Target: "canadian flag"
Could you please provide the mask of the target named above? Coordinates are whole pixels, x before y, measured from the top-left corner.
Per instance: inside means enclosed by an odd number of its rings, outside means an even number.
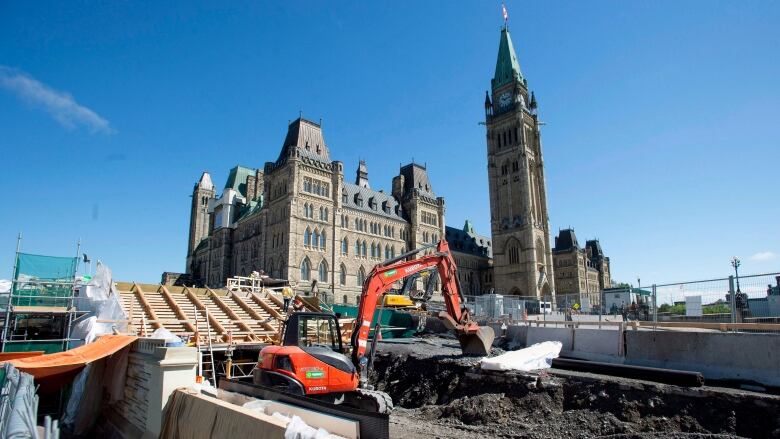
[[[505,6],[506,5],[502,3],[502,14],[505,21],[505,23],[508,19],[508,12]]]

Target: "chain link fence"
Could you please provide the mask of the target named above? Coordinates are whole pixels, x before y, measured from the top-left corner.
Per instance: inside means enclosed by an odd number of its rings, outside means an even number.
[[[477,296],[465,296],[466,305],[476,318],[513,323],[544,321],[552,324],[574,322],[579,324],[623,322],[636,328],[659,330],[674,330],[681,327],[690,330],[780,333],[780,272],[744,276],[650,285],[640,287],[626,286],[575,294],[557,294],[543,297],[488,294]]]

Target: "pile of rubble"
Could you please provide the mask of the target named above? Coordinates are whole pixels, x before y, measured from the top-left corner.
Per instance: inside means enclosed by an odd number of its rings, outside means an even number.
[[[376,387],[392,395],[396,408],[391,417],[391,437],[513,437],[534,438],[567,437],[665,438],[670,437],[780,437],[780,397],[739,390],[707,387],[687,388],[630,379],[551,369],[541,373],[491,372],[479,370],[479,358],[463,357],[455,340],[436,337],[412,344],[383,342],[375,361],[373,377]]]

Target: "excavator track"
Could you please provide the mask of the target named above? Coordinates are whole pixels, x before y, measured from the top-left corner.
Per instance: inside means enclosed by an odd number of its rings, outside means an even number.
[[[366,398],[375,401],[377,413],[389,414],[393,409],[394,407],[392,399],[387,393],[375,390],[371,390],[362,388],[355,389],[355,394],[361,395],[362,398]]]

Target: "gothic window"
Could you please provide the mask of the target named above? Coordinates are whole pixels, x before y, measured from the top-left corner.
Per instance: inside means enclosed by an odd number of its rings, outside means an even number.
[[[515,264],[519,263],[519,250],[517,246],[518,245],[512,244],[509,248],[509,263],[511,264]]]
[[[328,208],[325,208],[324,211],[324,221],[328,221],[329,216],[329,212]]]
[[[324,207],[320,206],[319,211],[319,218],[322,222],[323,221],[325,220],[324,215]]]
[[[311,244],[311,232],[309,228],[307,227],[304,233],[304,246],[310,246]]]
[[[310,279],[310,264],[308,258],[304,258],[300,266],[300,277],[302,281],[309,281]]]
[[[359,257],[360,255],[360,242],[361,241],[357,240],[355,242],[355,257]]]
[[[387,244],[385,247],[385,259],[391,259],[390,250],[390,248]]]
[[[346,285],[346,279],[347,275],[346,268],[344,264],[341,264],[340,269],[340,285]],[[346,304],[346,295],[344,301]]]
[[[315,228],[314,232],[313,232],[311,245],[315,247],[319,246],[318,245],[320,236],[319,233],[318,229]]]
[[[308,203],[305,203],[304,206],[304,217],[308,218],[308,213],[309,207]]]
[[[361,266],[358,270],[357,277],[357,286],[362,287],[366,277],[365,269]]]
[[[518,142],[519,136],[519,131],[518,127],[515,127],[514,130],[514,134],[515,142]]]
[[[320,244],[319,246],[321,250],[325,250],[326,248],[326,233],[323,229],[321,236],[320,237]]]
[[[346,237],[342,239],[342,243],[341,247],[342,255],[345,255],[345,257],[348,253],[348,241]]]
[[[362,243],[362,249],[361,247],[362,253],[362,257],[367,257],[367,245],[365,239]]]
[[[512,172],[516,172],[519,171],[519,165],[517,161],[514,161],[512,164]]]
[[[319,281],[324,283],[328,281],[328,271],[327,264],[325,260],[322,260],[320,264],[319,263],[318,271]]]

